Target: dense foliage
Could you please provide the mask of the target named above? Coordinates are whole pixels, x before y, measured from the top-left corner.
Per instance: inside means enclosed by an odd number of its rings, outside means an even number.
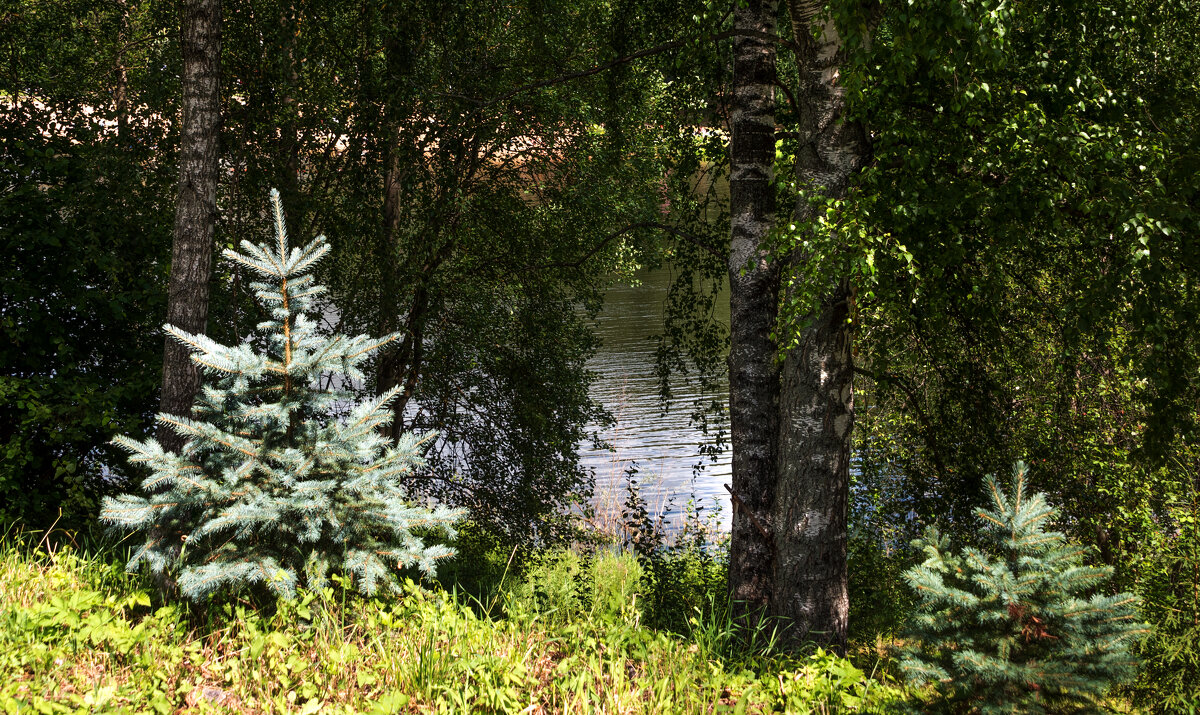
[[[1166,479],[1164,493],[1178,494],[1180,476],[1156,472],[1194,434],[1198,300],[1195,285],[1199,153],[1191,126],[1197,113],[1194,56],[1186,47],[1200,27],[1183,5],[1132,2],[1035,5],[924,2],[887,14],[854,79],[860,110],[877,129],[873,166],[864,174],[851,220],[864,231],[870,262],[861,292],[863,366],[877,404],[887,409],[879,457],[894,460],[907,479],[904,490],[923,517],[943,512],[946,504],[964,518],[984,497],[983,476],[1026,454],[1038,467],[1034,486],[1059,496],[1074,518],[1073,533],[1096,543],[1108,555],[1120,550],[1118,531],[1160,506],[1139,485]]]
[[[157,44],[145,41],[153,28],[123,25],[114,5],[72,0],[67,2],[6,4],[0,11],[0,248],[0,474],[0,522],[85,524],[95,517],[99,496],[110,489],[117,453],[107,443],[115,432],[143,430],[156,402],[162,338],[151,329],[163,322],[175,173],[170,157],[176,141],[171,122],[153,120],[153,113],[170,117],[173,92],[146,67],[167,62]],[[129,105],[112,102],[111,92],[119,85],[151,108],[139,121],[129,121]]]
[[[418,535],[451,525],[462,513],[442,506],[432,510],[411,505],[399,480],[422,467],[421,446],[435,436],[407,433],[393,443],[380,433],[392,419],[388,404],[399,388],[355,406],[343,385],[362,378],[361,366],[371,354],[399,337],[319,335],[316,317],[324,287],[313,281],[312,270],[331,248],[323,235],[301,248],[290,248],[279,193],[271,192],[276,240],[258,244],[243,240],[241,253],[228,248],[224,256],[261,277],[251,285],[269,316],[246,341],[231,347],[168,325],[166,331],[192,351],[192,360],[209,376],[191,418],[160,414],[157,419],[187,439],[181,452],[168,451],[155,439],[140,441],[121,436],[115,440],[153,473],[141,484],[146,496],[129,494],[106,498],[99,517],[112,526],[141,531],[145,541],[128,563],[132,571],[145,562],[154,574],[172,574],[184,596],[199,602],[220,591],[239,591],[255,585],[281,596],[293,596],[298,585],[320,591],[333,575],[348,577],[364,594],[399,590],[397,571],[413,565],[432,575],[436,560],[452,553],[445,545],[426,546]]]
[[[856,375],[856,481],[849,504],[851,635],[861,645],[903,630],[917,607],[901,576],[919,556],[906,546],[926,522],[959,542],[975,531],[975,510],[991,498],[985,477],[1026,456],[1035,466],[1028,485],[1059,507],[1054,524],[1091,564],[1113,569],[1113,590],[1135,592],[1152,632],[1137,648],[1141,672],[1114,694],[1161,713],[1195,707],[1200,669],[1200,499],[1197,494],[1200,375],[1200,51],[1200,4],[1184,1],[836,0],[824,7],[846,41],[837,76],[854,119],[870,130],[870,158],[842,200],[814,198],[792,182],[809,140],[796,90],[798,42],[787,30],[795,11],[823,19],[820,3],[764,3],[777,11],[775,260],[789,266],[776,336],[784,347],[797,342],[817,295],[835,279],[847,281]],[[436,430],[423,467],[400,476],[405,495],[472,509],[467,539],[503,552],[516,573],[536,548],[574,536],[592,484],[576,450],[608,416],[589,398],[587,360],[597,347],[587,323],[612,275],[668,260],[676,277],[658,347],[660,378],[685,372],[713,388],[725,374],[728,327],[717,319],[727,280],[731,5],[700,0],[429,2],[418,0],[224,0],[217,249],[272,224],[260,196],[280,185],[294,235],[329,234],[333,246],[317,277],[331,289],[318,317],[322,333],[396,335],[342,387],[357,401],[391,408],[390,438]],[[0,373],[0,523],[89,525],[106,495],[135,488],[152,472],[126,466],[110,439],[124,433],[145,449],[157,401],[181,116],[179,3],[115,0],[15,0],[0,6]],[[640,566],[639,617],[656,626],[687,632],[692,608],[719,590],[725,573],[711,546],[671,547],[634,494],[624,516]],[[218,344],[269,348],[254,335],[253,269],[236,262],[218,264],[207,333]],[[199,419],[232,420],[225,404],[201,402]],[[725,409],[721,400],[694,405],[700,424]],[[789,221],[809,198],[820,204],[810,224]],[[218,450],[202,455],[219,474]]]

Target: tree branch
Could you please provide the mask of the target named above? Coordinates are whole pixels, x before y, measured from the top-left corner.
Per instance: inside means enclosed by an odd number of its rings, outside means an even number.
[[[775,544],[773,536],[763,525],[754,513],[733,490],[728,484],[723,484],[723,486],[730,495],[734,510],[740,510],[746,513],[753,525],[763,538],[770,546],[773,551],[775,548]]]
[[[687,44],[687,39],[677,39],[634,52],[584,70],[564,74],[523,85],[490,100],[483,101],[460,97],[460,99],[477,103],[476,111],[504,102],[520,94],[588,77],[636,60],[674,50],[680,49]],[[732,30],[709,36],[713,42],[737,36],[755,37],[778,44],[798,54],[800,48],[793,42],[780,36],[749,30]]]
[[[684,240],[716,258],[724,260],[724,255],[710,246],[706,245],[702,238],[667,224],[651,221],[644,221],[629,224],[622,228],[612,232],[576,261],[569,263],[548,264],[541,267],[571,268],[578,269],[597,253],[614,240],[624,234],[642,228],[656,228],[672,234],[679,238]]]
[[[588,69],[564,74],[554,77],[523,85],[495,98],[479,103],[477,109],[486,108],[506,101],[522,93],[557,85],[591,76],[630,62],[646,57],[681,48],[686,44],[685,40],[680,39],[667,42],[626,55]]]

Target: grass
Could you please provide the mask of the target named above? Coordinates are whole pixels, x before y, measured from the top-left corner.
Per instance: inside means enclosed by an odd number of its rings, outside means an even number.
[[[173,713],[184,712],[299,713],[505,712],[518,713],[756,713],[778,711],[793,713],[887,712],[900,703],[901,690],[871,679],[851,662],[823,652],[791,657],[741,645],[719,608],[697,609],[684,635],[647,628],[639,604],[639,569],[634,559],[610,554],[582,561],[571,554],[548,560],[538,569],[485,598],[408,583],[402,595],[384,600],[357,599],[340,587],[259,608],[241,600],[203,608],[159,602],[143,579],[123,573],[122,559],[111,551],[48,546],[10,537],[0,541],[0,713]]]

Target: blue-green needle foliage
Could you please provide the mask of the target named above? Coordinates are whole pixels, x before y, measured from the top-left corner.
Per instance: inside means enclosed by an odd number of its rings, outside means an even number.
[[[1003,493],[992,476],[988,480],[994,508],[975,511],[981,523],[980,549],[966,548],[957,556],[950,554],[948,540],[932,527],[915,543],[928,558],[904,574],[920,600],[900,665],[909,679],[919,684],[931,683],[951,702],[963,703],[984,713],[1030,713],[1065,707],[1071,711],[1093,708],[1110,684],[1133,675],[1137,664],[1129,648],[1145,630],[1136,613],[1137,599],[1131,594],[1104,595],[1097,592],[1109,581],[1112,569],[1083,565],[1084,548],[1070,545],[1061,533],[1044,531],[1045,523],[1055,515],[1042,494],[1025,495],[1026,464],[1016,463],[1011,495]]]
[[[390,421],[394,390],[353,408],[345,419],[332,418],[335,407],[354,403],[351,394],[328,386],[361,380],[364,360],[400,336],[323,336],[310,316],[323,289],[309,273],[330,248],[323,235],[302,248],[289,248],[278,192],[271,191],[276,237],[274,244],[242,242],[240,252],[227,249],[223,255],[262,277],[252,287],[271,316],[257,326],[257,339],[229,347],[168,325],[165,331],[191,349],[192,359],[208,377],[190,419],[162,413],[157,419],[189,439],[180,453],[166,451],[157,440],[138,441],[124,437],[114,440],[153,472],[143,485],[144,495],[127,494],[105,500],[100,519],[111,525],[140,532],[147,538],[128,564],[132,571],[145,562],[153,572],[173,575],[183,596],[198,601],[218,591],[235,591],[257,583],[280,595],[291,595],[299,584],[319,590],[336,571],[350,577],[364,594],[398,589],[397,571],[412,564],[432,575],[437,560],[452,554],[445,546],[426,546],[412,530],[451,529],[461,512],[443,507],[431,509],[408,504],[399,479],[421,465],[423,445],[433,436],[407,434],[391,445],[379,429]]]

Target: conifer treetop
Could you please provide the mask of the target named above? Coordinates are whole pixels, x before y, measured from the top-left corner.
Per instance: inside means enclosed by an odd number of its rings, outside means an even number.
[[[330,248],[323,235],[301,248],[289,248],[280,196],[272,190],[275,241],[257,244],[242,240],[241,251],[226,250],[223,255],[260,276],[251,286],[269,313],[250,340],[231,347],[168,325],[165,331],[190,349],[192,359],[208,377],[190,417],[160,414],[157,420],[187,438],[180,453],[168,452],[154,438],[142,441],[122,436],[114,440],[151,471],[139,494],[127,494],[105,500],[100,518],[113,526],[142,532],[147,539],[129,562],[131,570],[146,562],[155,573],[175,572],[183,595],[198,600],[220,591],[258,585],[287,596],[299,585],[322,588],[330,571],[343,571],[366,593],[398,587],[398,570],[412,564],[432,574],[436,561],[452,553],[445,545],[427,545],[412,531],[449,533],[462,512],[442,506],[430,508],[409,504],[400,482],[423,465],[422,451],[433,435],[405,434],[393,445],[381,433],[393,416],[388,406],[397,389],[360,403],[328,377],[340,375],[343,386],[364,379],[363,364],[376,352],[400,336],[323,336],[311,316],[324,289],[310,273]],[[344,418],[333,417],[336,406],[355,404]]]
[[[1087,549],[1071,544],[1063,534],[1045,529],[1056,513],[1041,493],[1027,495],[1027,464],[1017,462],[1008,494],[989,476],[987,483],[992,506],[975,511],[980,522],[979,545],[952,555],[948,538],[931,526],[915,544],[927,558],[904,575],[920,599],[900,661],[907,678],[918,684],[932,684],[950,702],[965,703],[984,712],[1043,712],[1054,707],[1092,708],[1111,683],[1130,677],[1138,665],[1129,648],[1146,630],[1137,618],[1137,598],[1127,593],[1108,595],[1095,592],[1111,578],[1111,568],[1086,565]]]

